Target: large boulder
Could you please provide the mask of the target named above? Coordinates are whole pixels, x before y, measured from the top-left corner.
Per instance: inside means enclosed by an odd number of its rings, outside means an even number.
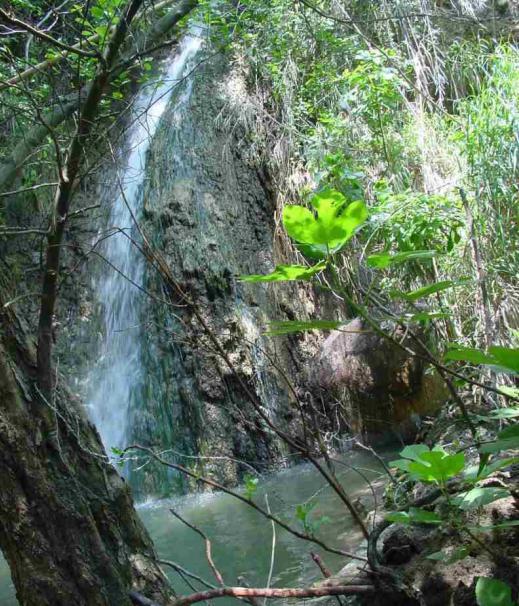
[[[377,334],[360,319],[355,319],[342,329],[333,331],[323,343],[312,371],[314,375],[313,379],[326,402],[339,402],[343,424],[351,431],[361,435],[371,441],[397,434],[405,440],[412,439],[419,428],[421,415],[434,412],[446,398],[446,390],[440,378],[418,358],[409,354],[394,342]],[[387,327],[395,340],[410,346],[410,339],[400,327]]]

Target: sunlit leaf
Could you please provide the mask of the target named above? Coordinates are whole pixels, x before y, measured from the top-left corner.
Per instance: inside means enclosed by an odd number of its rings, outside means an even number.
[[[298,205],[287,205],[283,210],[283,223],[288,235],[303,247],[313,257],[336,252],[341,249],[368,217],[367,208],[363,202],[356,201],[346,205],[346,199],[341,193],[334,190],[326,190],[315,195],[310,202],[316,212],[316,216],[309,208]]]
[[[319,264],[309,267],[297,265],[277,265],[275,269],[272,273],[264,275],[254,275],[256,274],[239,276],[240,281],[252,283],[263,282],[281,282],[279,281],[309,280],[318,273],[322,271],[325,267],[325,263],[319,263]]]
[[[410,508],[408,512],[394,512],[386,515],[386,520],[397,523],[409,525],[410,524],[440,524],[443,520],[435,513],[419,508]]]
[[[465,462],[465,458],[463,453],[459,453],[451,455],[438,451],[422,452],[418,460],[410,463],[409,467],[409,471],[418,476],[423,482],[432,482],[443,483],[450,478],[459,474],[463,469]]]
[[[392,254],[388,252],[374,254],[367,257],[367,266],[378,269],[384,269],[388,267],[409,261],[418,260],[428,260],[437,256],[437,252],[433,250],[419,250],[415,251],[411,251],[396,253]]]

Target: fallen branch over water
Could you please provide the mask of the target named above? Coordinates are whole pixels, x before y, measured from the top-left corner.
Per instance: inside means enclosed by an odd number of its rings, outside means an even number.
[[[364,595],[372,593],[376,590],[370,585],[343,585],[345,586],[325,587],[293,588],[259,588],[237,587],[224,587],[203,591],[180,597],[174,601],[174,606],[187,606],[202,601],[225,597],[244,598],[263,597],[268,599],[289,598],[311,598],[344,595]],[[136,606],[160,606],[137,592],[132,591],[129,595]]]

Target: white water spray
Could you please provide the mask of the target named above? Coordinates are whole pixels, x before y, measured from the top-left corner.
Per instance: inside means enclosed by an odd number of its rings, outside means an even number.
[[[111,206],[108,227],[110,232],[115,231],[103,243],[102,254],[107,261],[93,284],[97,299],[102,303],[102,343],[98,361],[87,376],[87,400],[90,416],[99,431],[108,454],[112,447],[123,447],[128,436],[129,420],[132,398],[138,395],[143,376],[141,355],[142,327],[142,305],[145,270],[145,260],[130,238],[135,234],[134,217],[138,220],[141,215],[147,153],[162,116],[170,102],[174,99],[174,118],[179,118],[191,95],[192,83],[190,76],[202,45],[202,39],[194,33],[185,37],[158,84],[152,87],[148,84],[137,97],[132,110],[132,126],[128,135],[128,153],[118,180],[118,194]]]

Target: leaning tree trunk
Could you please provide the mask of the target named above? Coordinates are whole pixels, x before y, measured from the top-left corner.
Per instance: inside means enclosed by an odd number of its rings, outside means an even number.
[[[130,606],[129,590],[133,589],[163,604],[169,603],[171,596],[167,581],[154,561],[153,545],[135,511],[128,486],[106,459],[98,434],[82,413],[78,403],[59,382],[52,404],[43,399],[35,386],[36,372],[35,354],[22,324],[9,306],[5,308],[0,275],[0,546],[9,564],[19,600],[23,606]]]

